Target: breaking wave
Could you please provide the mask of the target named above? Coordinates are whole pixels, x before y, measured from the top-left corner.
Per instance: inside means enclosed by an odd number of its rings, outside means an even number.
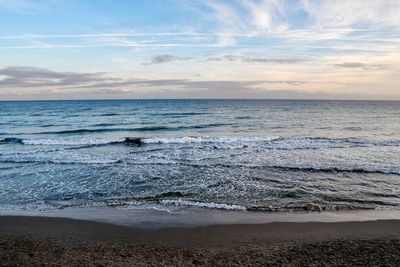
[[[117,143],[123,143],[125,139],[96,139],[86,138],[82,138],[80,139],[39,139],[21,140],[21,143],[27,145],[45,145],[54,146],[52,145],[61,146],[72,146],[93,145],[105,145]]]
[[[146,144],[178,144],[201,143],[236,143],[241,142],[239,143],[263,142],[267,142],[279,139],[279,137],[211,137],[207,136],[201,137],[196,137],[184,136],[186,137],[166,138],[152,138],[142,139],[142,142]]]
[[[214,201],[207,202],[181,198],[168,198],[166,199],[158,197],[148,197],[146,198],[120,199],[109,200],[105,202],[105,206],[114,207],[139,206],[154,205],[196,208],[216,209],[230,211],[266,212],[289,212],[314,211],[318,212],[327,211],[354,210],[390,209],[400,209],[400,206],[394,206],[388,203],[382,203],[380,202],[376,203],[370,202],[372,203],[354,200],[355,201],[346,203],[342,202],[332,203],[297,203],[282,205],[242,205],[230,203],[212,202]]]
[[[302,149],[338,148],[353,147],[393,146],[400,146],[400,140],[387,140],[383,141],[348,138],[341,139],[316,137],[293,137],[263,136],[248,137],[244,136],[240,137],[233,137],[193,136],[184,136],[182,137],[160,138],[141,138],[137,137],[117,138],[62,138],[40,139],[23,139],[11,137],[0,139],[0,144],[13,144],[36,145],[50,145],[67,146],[90,145],[130,144],[134,144],[138,145],[145,144],[228,144],[239,144],[244,145],[257,143],[267,145],[262,148],[269,149],[281,149],[285,150]]]

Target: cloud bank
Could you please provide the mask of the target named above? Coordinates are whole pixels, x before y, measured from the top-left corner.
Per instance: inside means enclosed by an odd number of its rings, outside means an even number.
[[[55,99],[94,98],[121,98],[122,94],[126,98],[242,98],[315,99],[337,99],[360,98],[361,94],[353,93],[332,93],[320,91],[313,91],[305,90],[303,86],[308,86],[321,84],[321,82],[315,81],[287,80],[208,80],[176,79],[146,79],[134,77],[122,78],[113,76],[109,73],[93,73],[59,72],[41,68],[27,67],[7,67],[0,70],[0,97],[11,99],[20,99],[22,94],[27,99]],[[274,90],[275,85],[283,86],[284,89]],[[340,84],[335,82],[325,82],[332,84]]]
[[[57,72],[41,68],[27,67],[7,67],[0,70],[0,78],[3,77],[0,81],[0,88],[4,88],[15,87],[19,88],[26,87],[55,87],[76,86],[84,84],[108,81],[111,80],[115,80],[115,78],[107,78],[104,73],[87,73],[65,72]]]

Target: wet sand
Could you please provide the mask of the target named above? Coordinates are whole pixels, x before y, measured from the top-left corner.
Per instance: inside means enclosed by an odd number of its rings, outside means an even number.
[[[149,265],[182,266],[205,265],[211,266],[244,265],[262,266],[269,265],[299,266],[306,265],[329,265],[400,266],[400,220],[386,220],[355,222],[277,222],[262,224],[239,224],[203,226],[199,227],[146,229],[89,221],[61,218],[10,216],[1,216],[0,221],[0,265],[11,266],[48,265],[145,266]]]

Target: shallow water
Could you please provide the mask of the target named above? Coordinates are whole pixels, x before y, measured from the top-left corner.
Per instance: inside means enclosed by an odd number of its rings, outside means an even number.
[[[363,209],[400,209],[400,102],[348,101],[223,100],[131,100],[127,101],[55,101],[33,102],[0,102],[0,209],[52,210],[67,207],[81,207],[100,206],[165,208],[198,206],[204,208],[265,211]],[[140,137],[140,144],[125,142],[126,137]]]

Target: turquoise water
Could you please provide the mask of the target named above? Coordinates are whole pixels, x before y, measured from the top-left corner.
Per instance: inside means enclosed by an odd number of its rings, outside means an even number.
[[[400,205],[400,102],[348,101],[219,100],[141,100],[111,101],[64,101],[0,102],[0,208],[7,209],[49,210],[70,207],[90,207],[95,206],[169,208],[197,206],[203,208],[264,211],[362,209],[398,209]],[[129,143],[125,138],[139,138]]]

